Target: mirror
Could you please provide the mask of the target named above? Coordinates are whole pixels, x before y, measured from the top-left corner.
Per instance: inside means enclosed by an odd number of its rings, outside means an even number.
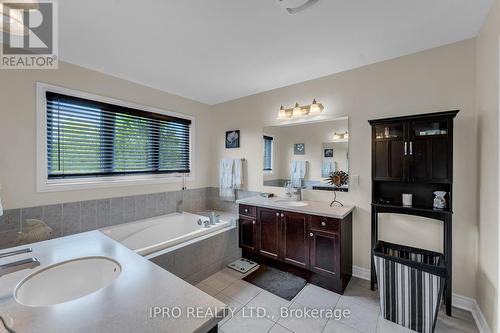
[[[348,191],[348,184],[339,187],[328,184],[327,177],[334,172],[342,171],[349,175],[348,148],[348,118],[344,117],[323,122],[266,127],[263,130],[263,153],[264,157],[263,174],[263,182],[264,186],[284,187],[289,182],[295,187],[314,190],[341,191]]]

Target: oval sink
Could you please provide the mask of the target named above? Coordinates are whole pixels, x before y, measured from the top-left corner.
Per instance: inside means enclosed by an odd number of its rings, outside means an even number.
[[[115,280],[121,272],[121,267],[119,263],[111,259],[103,257],[82,257],[74,260],[63,262],[50,266],[32,274],[23,280],[16,288],[14,295],[15,299],[21,304],[29,306],[48,306],[66,302],[77,299],[95,292],[105,287]]]
[[[276,202],[281,204],[293,207],[301,207],[306,206],[309,204],[304,202],[298,201],[280,200],[276,201]]]

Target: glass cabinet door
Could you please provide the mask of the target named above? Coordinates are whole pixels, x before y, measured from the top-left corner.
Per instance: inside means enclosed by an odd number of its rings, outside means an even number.
[[[442,120],[438,120],[432,119],[434,120],[421,120],[413,122],[412,130],[412,137],[424,137],[444,135],[448,135],[448,123],[447,119]]]
[[[400,124],[395,124],[379,125],[375,126],[375,139],[377,140],[398,139],[403,139],[404,135],[404,126],[401,122]]]

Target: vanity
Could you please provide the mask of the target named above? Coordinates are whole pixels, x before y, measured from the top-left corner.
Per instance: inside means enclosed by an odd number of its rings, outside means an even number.
[[[251,197],[246,199],[238,200],[239,206],[239,243],[244,257],[297,275],[309,282],[342,295],[352,275],[352,216],[353,206],[330,207],[328,203],[307,201],[290,201],[278,198]]]

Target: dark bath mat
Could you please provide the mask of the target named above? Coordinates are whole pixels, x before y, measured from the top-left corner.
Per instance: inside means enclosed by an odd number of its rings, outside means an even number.
[[[280,297],[290,301],[298,294],[307,283],[306,280],[289,273],[267,266],[262,266],[254,272],[242,279],[261,288]]]

